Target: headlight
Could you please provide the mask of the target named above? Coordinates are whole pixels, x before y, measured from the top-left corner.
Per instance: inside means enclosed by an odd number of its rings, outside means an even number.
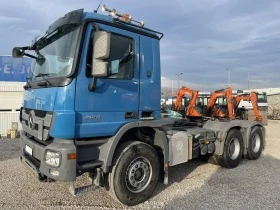
[[[58,167],[60,164],[60,154],[59,152],[55,152],[53,151],[47,150],[45,154],[45,162],[46,164],[51,166]]]

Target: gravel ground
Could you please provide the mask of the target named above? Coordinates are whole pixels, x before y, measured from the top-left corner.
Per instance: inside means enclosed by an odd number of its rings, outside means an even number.
[[[225,169],[215,165],[207,164],[197,160],[176,166],[170,168],[169,186],[165,186],[159,183],[154,193],[150,199],[144,203],[134,207],[126,207],[111,199],[107,193],[103,188],[97,189],[93,192],[74,197],[68,191],[69,184],[63,182],[43,183],[38,182],[32,173],[27,170],[19,161],[19,140],[0,140],[0,209],[255,209],[280,209],[280,150],[280,121],[269,121],[266,138],[267,141],[265,150],[259,159],[255,161],[243,160],[237,168],[233,169]],[[83,176],[78,178],[78,184],[83,184],[87,182],[87,177]]]
[[[0,161],[4,161],[5,160],[19,157],[20,153],[20,144],[19,139],[9,140],[1,140],[0,138]]]

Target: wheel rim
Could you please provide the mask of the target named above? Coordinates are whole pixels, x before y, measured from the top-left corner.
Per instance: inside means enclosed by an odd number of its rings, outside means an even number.
[[[141,192],[141,191],[145,190],[150,183],[152,175],[152,169],[150,161],[147,158],[143,157],[138,157],[132,161],[127,169],[125,179],[127,188],[132,192],[137,193]]]
[[[237,138],[233,138],[233,140],[232,138],[229,144],[229,148],[228,151],[229,157],[233,160],[237,159],[239,155],[240,151],[240,143],[238,139]]]
[[[256,153],[260,150],[261,142],[261,138],[259,134],[255,133],[254,136],[253,136],[251,141],[252,141],[251,143],[253,152]]]

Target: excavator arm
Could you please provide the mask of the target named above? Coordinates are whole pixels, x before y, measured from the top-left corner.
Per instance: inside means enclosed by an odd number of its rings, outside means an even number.
[[[233,120],[234,118],[235,120],[235,116],[232,102],[233,101],[232,90],[229,86],[227,89],[226,95],[227,99],[227,103],[229,118]]]
[[[253,92],[250,92],[250,94],[244,94],[236,96],[234,104],[234,108],[235,110],[238,106],[241,100],[246,100],[251,101],[256,119],[257,121],[261,121],[262,119],[262,117],[258,109],[257,100],[257,93]]]
[[[198,98],[199,92],[200,91],[189,89],[191,88],[183,87],[179,89],[176,100],[175,107],[175,111],[179,111],[181,106],[182,106],[182,98],[186,95],[192,96],[191,97],[191,99],[186,111],[186,115],[190,117],[200,117],[203,115],[199,113],[198,113],[195,107],[197,98]]]
[[[240,103],[242,99],[243,100],[249,100],[249,94],[244,95],[243,93],[242,95],[238,95],[235,97],[234,104],[234,108],[236,109]]]
[[[210,115],[210,112],[213,112],[214,117],[221,117],[221,118],[225,117],[225,113],[223,113],[221,109],[217,107],[215,107],[215,103],[218,97],[226,97],[227,99],[227,105],[229,118],[232,120],[235,119],[235,116],[233,108],[232,99],[232,91],[231,87],[228,87],[228,88],[220,90],[218,90],[212,93],[209,101],[207,105],[207,115]]]
[[[199,113],[198,113],[196,109],[196,102],[199,95],[199,91],[194,90],[192,93],[192,97],[189,104],[187,108],[186,114],[187,116],[200,117],[203,115]]]
[[[186,87],[183,87],[179,89],[177,95],[175,106],[174,110],[177,111],[179,111],[182,105],[182,98],[186,95],[190,95],[192,94],[192,90],[191,89]]]
[[[257,94],[255,92],[251,92],[250,95],[251,100],[253,108],[256,118],[256,120],[261,121],[262,119],[262,117],[258,109],[257,100]]]

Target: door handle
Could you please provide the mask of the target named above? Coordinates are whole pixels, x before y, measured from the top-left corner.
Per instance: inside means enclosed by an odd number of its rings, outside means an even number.
[[[125,119],[136,119],[137,117],[137,113],[135,112],[126,112],[125,115]]]

